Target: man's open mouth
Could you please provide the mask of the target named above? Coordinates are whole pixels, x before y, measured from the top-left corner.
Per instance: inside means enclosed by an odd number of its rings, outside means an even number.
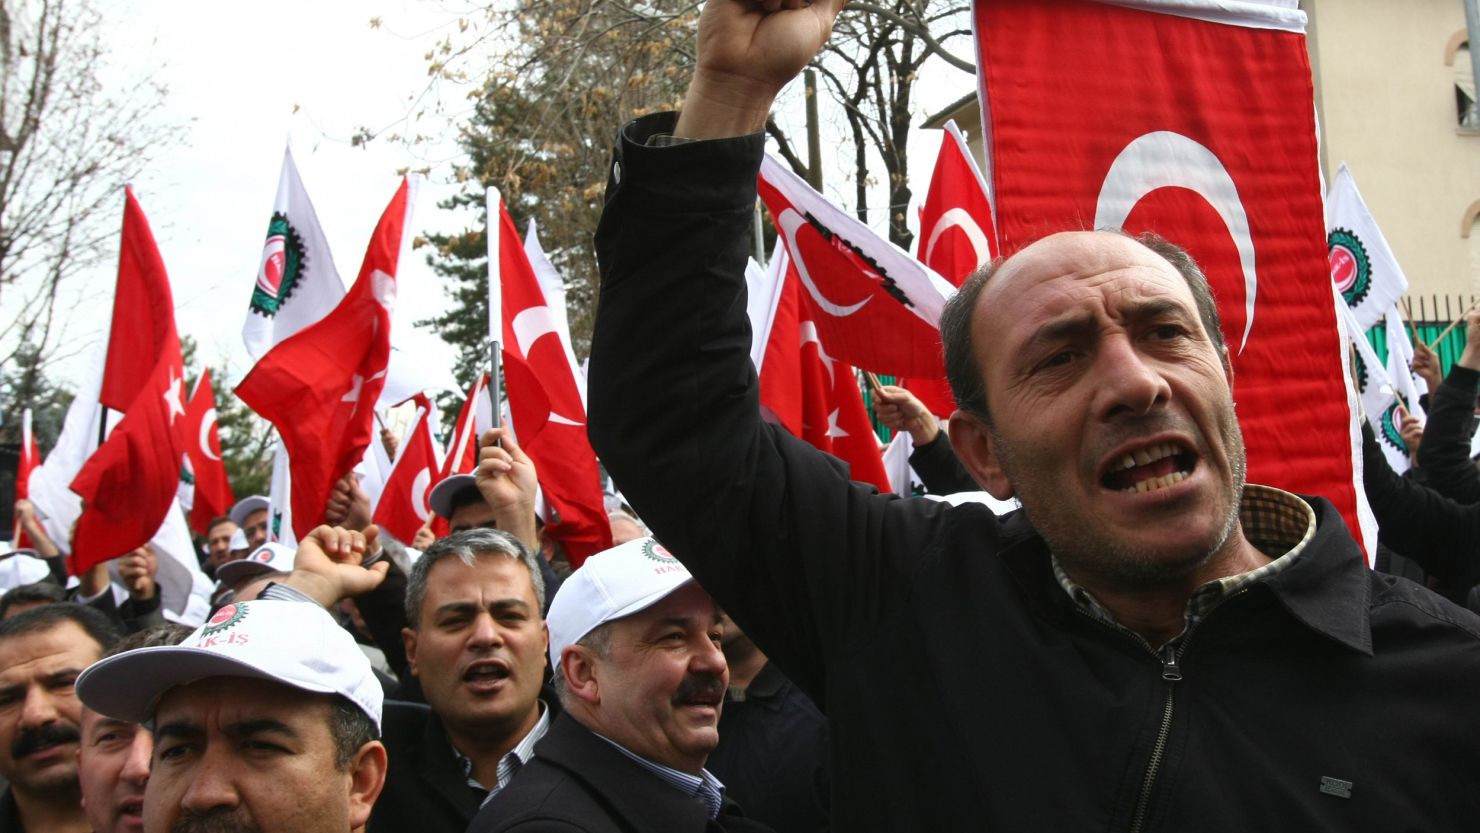
[[[1144,493],[1170,487],[1186,479],[1197,466],[1197,454],[1174,442],[1164,442],[1131,451],[1110,464],[1110,470],[1100,480],[1106,488],[1130,494]]]
[[[468,667],[463,676],[464,681],[473,682],[492,682],[507,678],[510,674],[510,669],[505,663],[498,661],[480,661],[472,664]]]

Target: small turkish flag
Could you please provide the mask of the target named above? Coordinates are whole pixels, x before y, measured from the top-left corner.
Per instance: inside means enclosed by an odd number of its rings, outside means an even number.
[[[409,543],[431,516],[431,510],[427,500],[434,476],[440,468],[439,454],[429,428],[429,403],[424,396],[417,396],[418,410],[411,430],[402,442],[397,456],[373,513],[373,521],[400,541]]]
[[[117,285],[104,378],[104,405],[123,412],[123,417],[69,485],[86,502],[74,534],[72,569],[79,574],[97,564],[129,552],[148,543],[162,525],[176,495],[184,451],[182,437],[185,412],[184,374],[169,282],[149,225],[131,190],[126,188]]]
[[[801,297],[800,282],[793,264],[787,262],[771,325],[760,374],[760,400],[789,431],[821,450],[848,462],[852,479],[873,484],[882,491],[891,491],[879,445],[863,403],[854,368],[828,354],[819,336],[812,309]],[[777,252],[775,258],[786,258],[784,252]]]
[[[503,364],[510,411],[521,447],[534,463],[545,500],[551,511],[544,530],[564,544],[572,567],[579,567],[586,557],[612,547],[611,530],[605,509],[598,462],[587,438],[585,399],[561,340],[558,319],[549,306],[513,222],[500,203],[497,227],[500,235],[498,274],[502,303]]]
[[[411,180],[405,178],[377,224],[355,283],[330,313],[277,344],[260,359],[236,389],[237,396],[276,427],[288,453],[291,482],[291,504],[294,532],[300,540],[321,523],[334,482],[353,469],[374,437],[374,408],[384,384],[390,353],[390,313],[396,290],[395,278],[402,239],[414,200]]]
[[[204,535],[211,520],[226,514],[236,501],[229,484],[219,441],[216,406],[209,368],[201,373],[186,409],[186,421],[183,435],[188,458],[194,475],[193,501],[189,513],[189,526],[199,534]]]
[[[769,155],[762,164],[757,187],[797,273],[803,295],[812,303],[818,332],[829,353],[851,364],[888,375],[933,378],[945,376],[938,328],[940,312],[954,288],[937,274],[830,202]]]

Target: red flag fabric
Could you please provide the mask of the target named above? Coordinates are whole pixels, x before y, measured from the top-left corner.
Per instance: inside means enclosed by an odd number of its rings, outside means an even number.
[[[435,476],[440,467],[437,450],[429,427],[429,404],[423,396],[417,396],[419,408],[415,422],[402,443],[373,513],[373,522],[403,542],[411,542],[420,528],[425,524],[432,514],[427,498]]]
[[[978,266],[991,260],[997,253],[996,231],[991,206],[983,179],[955,122],[947,123],[922,210],[918,250],[920,260],[958,288]]]
[[[946,124],[940,149],[921,211],[917,253],[920,260],[958,288],[976,268],[997,256],[997,243],[992,208],[982,176],[957,125],[951,121]],[[955,402],[945,378],[941,377],[901,379],[899,384],[911,390],[936,416],[947,417],[955,410]]]
[[[15,496],[17,501],[29,498],[29,480],[32,471],[41,464],[41,456],[32,429],[32,410],[28,408],[23,410],[22,421],[22,434],[20,452],[16,475]],[[17,519],[15,523],[12,539],[15,549],[25,549],[34,548],[34,542],[30,539]]]
[[[793,262],[804,296],[814,305],[816,325],[822,340],[836,358],[866,369],[893,376],[936,378],[945,376],[938,326],[940,312],[954,288],[937,274],[829,202],[778,161],[768,156],[762,164],[757,188],[775,223],[779,239]]]
[[[1247,449],[1248,480],[1332,499],[1354,531],[1359,525],[1350,414],[1343,386],[1343,349],[1331,301],[1310,72],[1300,12],[1254,3],[1233,11],[1210,4],[1182,3],[1175,14],[1076,0],[1048,3],[1025,0],[978,0],[974,9],[989,159],[988,174],[1002,248],[1008,254],[1049,231],[1117,225],[1132,233],[1151,230],[1187,248],[1203,267],[1215,292],[1235,373],[1235,396]],[[1290,391],[1299,391],[1300,408],[1290,408]]]
[[[374,407],[382,389],[390,354],[390,309],[395,297],[395,276],[403,235],[413,201],[411,181],[404,179],[374,230],[356,282],[336,307],[324,317],[279,343],[260,359],[236,389],[237,396],[276,427],[288,453],[292,486],[291,503],[294,532],[301,539],[321,522],[333,484],[357,464],[374,436]]]
[[[492,408],[487,395],[488,373],[482,373],[474,382],[465,399],[449,440],[448,450],[437,478],[437,482],[455,474],[471,473],[476,469],[478,457],[478,439],[483,430],[490,429]]]
[[[504,372],[510,411],[521,446],[535,464],[544,497],[551,511],[544,530],[564,544],[572,567],[578,567],[586,557],[613,546],[596,457],[587,439],[585,402],[559,337],[559,329],[510,217],[501,204],[499,208],[499,280],[501,288]]]
[[[84,509],[74,532],[72,570],[79,572],[145,545],[161,527],[175,497],[184,450],[183,433],[185,410],[184,373],[171,293],[165,269],[146,219],[131,190],[126,188],[116,295],[104,375],[104,390],[114,398],[102,400],[109,407],[124,412],[120,421],[75,477],[69,487],[84,499]]]
[[[884,492],[891,491],[881,452],[862,398],[854,367],[829,355],[821,342],[813,308],[801,298],[800,280],[792,263],[787,266],[760,373],[760,400],[790,432],[822,450],[848,462],[852,480],[871,483]]]
[[[211,520],[226,514],[236,501],[230,486],[223,461],[218,431],[216,406],[209,368],[201,373],[186,409],[184,435],[186,451],[195,480],[193,500],[189,514],[189,524],[196,533],[204,535]]]

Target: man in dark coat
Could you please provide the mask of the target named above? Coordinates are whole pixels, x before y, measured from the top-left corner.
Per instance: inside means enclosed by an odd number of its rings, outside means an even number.
[[[692,831],[769,831],[768,827],[744,818],[703,763],[718,741],[717,726],[729,673],[720,647],[721,613],[684,567],[651,538],[634,540],[592,557],[565,582],[552,603],[549,618],[551,660],[556,666],[556,685],[564,710],[514,782],[489,801],[475,819],[468,833],[559,831],[682,833]]]

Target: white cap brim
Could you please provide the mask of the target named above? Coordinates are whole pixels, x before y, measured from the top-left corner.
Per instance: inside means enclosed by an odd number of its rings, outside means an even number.
[[[471,474],[453,474],[436,484],[428,494],[427,501],[429,506],[436,514],[445,519],[451,520],[452,506],[454,496],[466,488],[476,488],[476,477]]]
[[[139,723],[151,716],[161,696],[169,689],[212,677],[244,677],[276,682],[313,693],[336,694],[334,689],[321,684],[268,673],[255,666],[211,650],[182,646],[137,649],[103,659],[84,670],[75,683],[78,696],[92,710],[112,718]]]
[[[269,509],[269,501],[267,497],[255,495],[244,498],[233,505],[228,514],[231,520],[239,527],[244,526],[246,517],[257,511]]]

